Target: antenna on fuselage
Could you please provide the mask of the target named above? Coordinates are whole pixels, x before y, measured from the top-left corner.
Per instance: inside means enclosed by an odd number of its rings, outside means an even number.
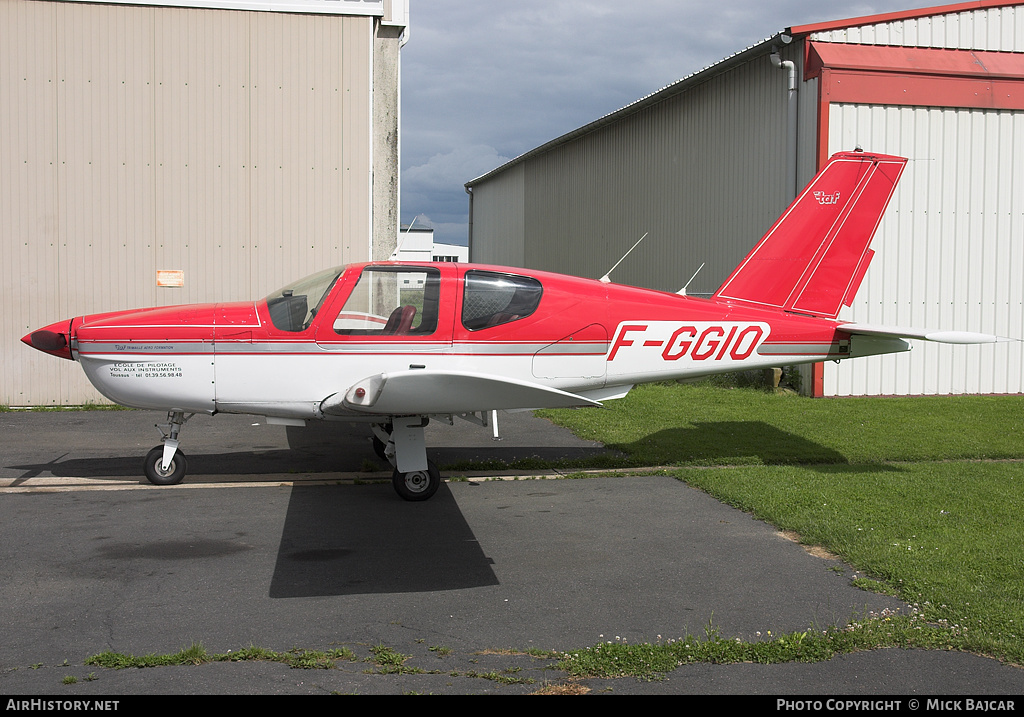
[[[686,296],[688,287],[704,267],[706,262],[702,262],[700,266],[696,271],[691,277],[689,281],[676,293],[680,295]]]
[[[619,259],[608,272],[599,279],[600,282],[605,283],[611,283],[610,275],[617,267],[644,239],[649,234],[646,231],[637,242]]]
[[[390,258],[392,260],[396,260],[398,256],[404,243],[405,239],[411,231],[414,224],[419,215],[415,216],[406,229],[405,234],[398,243],[395,250],[392,254]]]

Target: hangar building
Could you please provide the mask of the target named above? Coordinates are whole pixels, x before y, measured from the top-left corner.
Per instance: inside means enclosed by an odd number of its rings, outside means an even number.
[[[0,0],[0,306],[0,405],[76,404],[105,401],[88,383],[79,367],[30,350],[18,341],[25,333],[57,320],[102,311],[184,303],[254,299],[326,266],[391,256],[398,233],[399,58],[408,22],[408,0]]]
[[[911,159],[872,246],[876,253],[855,302],[841,318],[879,325],[971,330],[1024,339],[1024,4],[1019,0],[979,0],[959,4],[789,28],[630,105],[537,148],[470,182],[470,260],[600,277],[646,232],[648,237],[611,275],[614,282],[677,292],[703,264],[687,292],[712,294],[832,153],[856,149],[905,156]],[[914,341],[913,352],[832,364],[816,364],[803,370],[803,391],[817,396],[1024,392],[1024,343],[964,347]]]

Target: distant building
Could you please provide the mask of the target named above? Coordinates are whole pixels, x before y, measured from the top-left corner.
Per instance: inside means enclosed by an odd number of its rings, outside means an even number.
[[[27,349],[18,339],[37,326],[85,314],[160,305],[254,299],[316,270],[353,261],[388,258],[394,250],[398,225],[399,62],[408,22],[409,0],[0,0],[0,271],[0,405],[71,404],[103,400],[77,367]]]
[[[436,262],[468,262],[469,246],[443,243],[434,243],[432,260]]]
[[[612,281],[677,292],[703,264],[688,293],[711,294],[833,152],[857,148],[911,158],[873,244],[876,254],[853,306],[840,317],[870,324],[972,330],[1024,339],[1024,28],[1023,0],[977,0],[958,4],[790,28],[628,106],[539,147],[468,183],[471,221],[470,254],[472,261],[546,269],[598,279],[646,232],[647,238],[612,275]],[[815,396],[1024,392],[1024,343],[956,347],[917,341],[911,353],[816,365],[804,371],[804,389]]]
[[[434,242],[434,232],[433,228],[403,225],[398,236],[397,248],[392,258],[399,261],[424,262],[467,262],[469,257],[469,250],[467,246]]]

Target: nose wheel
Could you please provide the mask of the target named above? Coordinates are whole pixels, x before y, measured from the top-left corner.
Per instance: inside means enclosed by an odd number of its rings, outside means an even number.
[[[155,447],[147,453],[144,465],[145,477],[154,485],[174,485],[180,483],[184,478],[187,468],[186,457],[182,451],[176,450],[169,464],[165,469],[164,464],[164,445]]]
[[[195,414],[186,415],[181,411],[169,411],[167,424],[160,424],[156,426],[164,438],[163,444],[154,448],[148,452],[144,464],[144,472],[146,477],[152,484],[165,486],[180,483],[184,478],[187,468],[187,461],[183,452],[178,449],[179,443],[178,436],[182,425]]]

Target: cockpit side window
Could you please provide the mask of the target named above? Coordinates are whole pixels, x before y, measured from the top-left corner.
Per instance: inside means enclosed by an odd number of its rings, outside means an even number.
[[[266,299],[272,323],[279,331],[300,332],[308,328],[329,292],[345,267],[335,267],[304,278],[285,287],[269,295]]]
[[[486,271],[472,270],[466,272],[465,277],[462,313],[462,323],[467,330],[477,330],[500,325],[527,317],[537,309],[543,292],[543,287],[537,279],[530,277]]]
[[[439,310],[440,284],[440,273],[437,269],[412,267],[369,267],[364,270],[333,324],[334,332],[340,335],[431,335],[437,330]]]

